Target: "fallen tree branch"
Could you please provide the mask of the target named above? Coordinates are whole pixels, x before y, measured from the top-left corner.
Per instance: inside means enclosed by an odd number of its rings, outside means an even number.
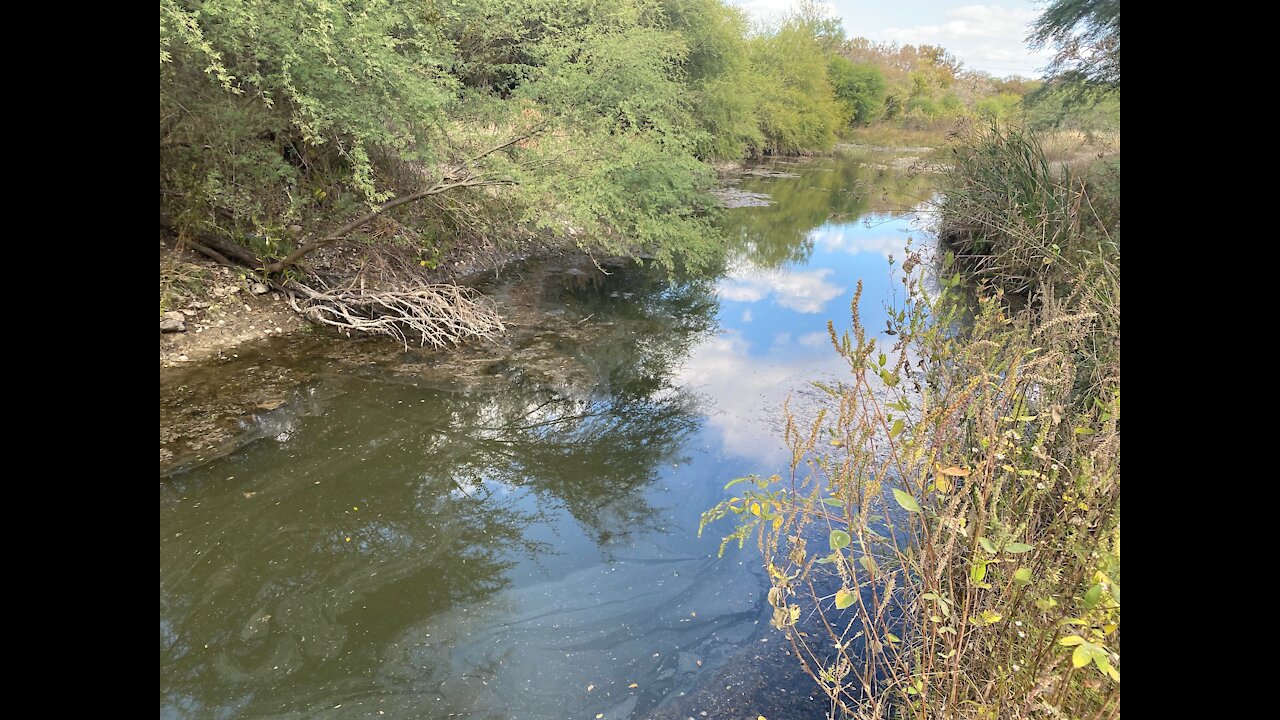
[[[424,285],[403,290],[367,291],[358,287],[316,289],[295,280],[280,286],[293,309],[313,321],[345,330],[394,337],[408,348],[411,338],[419,341],[420,345],[441,348],[461,343],[470,338],[494,339],[506,330],[501,317],[482,301],[476,292],[471,289],[449,284]]]

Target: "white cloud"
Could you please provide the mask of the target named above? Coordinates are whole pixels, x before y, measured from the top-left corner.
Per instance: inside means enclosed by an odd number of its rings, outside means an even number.
[[[1016,74],[1035,75],[1053,54],[1049,50],[1032,51],[1025,44],[1028,26],[1039,14],[1035,8],[976,4],[964,6],[945,11],[946,22],[888,27],[874,34],[876,39],[916,45],[923,44],[941,45],[961,59],[967,67],[1002,75]]]
[[[900,261],[905,257],[905,251],[909,238],[903,235],[868,235],[859,225],[824,225],[809,232],[808,237],[818,246],[828,251],[840,250],[851,254],[866,253],[875,253],[887,258],[891,256]]]
[[[814,380],[833,382],[847,372],[847,365],[835,352],[800,355],[783,361],[776,352],[753,358],[746,340],[738,335],[721,335],[697,347],[683,365],[679,385],[691,387],[711,398],[716,411],[708,417],[708,423],[719,431],[725,452],[766,464],[783,462],[787,455],[782,433],[784,420],[781,409],[788,397],[792,397],[792,409],[800,422],[811,422],[819,407],[816,392],[810,384]],[[805,344],[807,334],[798,341]]]
[[[830,335],[826,332],[812,332],[800,336],[797,340],[798,343],[805,346],[818,348],[826,346],[830,343]]]
[[[835,271],[829,268],[805,271],[770,269],[766,270],[741,267],[733,271],[719,283],[717,290],[720,297],[731,301],[756,302],[772,295],[780,306],[798,312],[810,314],[822,312],[827,303],[845,292],[846,288],[829,283],[826,278]]]

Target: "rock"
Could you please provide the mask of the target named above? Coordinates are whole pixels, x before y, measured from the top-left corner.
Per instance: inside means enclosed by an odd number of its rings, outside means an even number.
[[[176,311],[171,311],[163,314],[160,323],[160,330],[162,333],[185,332],[186,328],[185,323],[185,317],[182,312]]]
[[[186,362],[190,360],[186,354],[181,354],[177,359],[181,362]]]
[[[251,292],[256,295],[263,295],[269,292],[269,287],[261,282],[257,282],[252,285]]]
[[[197,315],[197,310],[183,309],[185,310],[180,311],[182,315],[188,318],[193,317]]]

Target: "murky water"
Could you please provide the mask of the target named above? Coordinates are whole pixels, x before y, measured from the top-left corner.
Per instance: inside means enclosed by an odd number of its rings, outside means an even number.
[[[162,718],[296,717],[547,718],[825,717],[826,705],[786,652],[784,637],[768,627],[767,584],[752,548],[716,558],[720,527],[697,539],[698,516],[724,496],[723,483],[742,474],[784,469],[781,402],[790,394],[803,407],[810,381],[841,376],[842,362],[830,347],[825,323],[845,326],[856,282],[863,279],[863,321],[871,328],[884,326],[883,303],[902,293],[887,258],[926,240],[911,212],[929,193],[929,182],[843,158],[766,166],[775,177],[745,176],[741,190],[772,195],[773,205],[730,210],[724,222],[735,247],[719,278],[671,282],[663,273],[627,266],[606,277],[594,269],[541,263],[512,272],[494,289],[519,325],[505,344],[445,355],[410,351],[375,340],[333,351],[331,339],[269,345],[227,365],[162,377],[162,396],[192,407],[228,378],[239,378],[225,404],[243,406],[241,441],[160,480],[160,703]]]

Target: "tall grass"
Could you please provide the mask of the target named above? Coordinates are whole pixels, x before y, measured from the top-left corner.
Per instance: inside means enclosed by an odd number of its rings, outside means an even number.
[[[1042,282],[1064,284],[1082,273],[1119,273],[1119,206],[1118,161],[1115,165],[1114,193],[1104,193],[1094,180],[1068,162],[1052,163],[1039,137],[1022,127],[991,124],[983,126],[966,126],[956,134],[952,160],[955,168],[945,176],[941,189],[940,234],[943,244],[953,250],[962,269],[981,280],[987,280],[1010,292],[1024,295],[1036,291]],[[1104,194],[1109,202],[1099,204],[1095,200]]]
[[[941,290],[930,294],[912,269],[923,261],[913,254],[903,266],[908,299],[891,314],[890,348],[861,327],[856,295],[850,332],[830,330],[834,348],[849,364],[850,378],[838,387],[826,387],[829,409],[804,421],[787,413],[786,439],[793,452],[788,473],[750,478],[743,491],[704,514],[703,524],[733,515],[739,523],[725,541],[756,536],[773,586],[769,594],[775,627],[785,631],[802,666],[830,699],[832,718],[1113,718],[1120,713],[1120,382],[1118,248],[1091,257],[1082,250],[1101,241],[1079,218],[1089,199],[1051,181],[1053,174],[1025,136],[1004,142],[982,178],[954,177],[955,187],[978,187],[991,206],[969,199],[944,209],[952,223],[999,229],[1011,257],[1044,250],[1016,248],[1017,241],[1071,246],[1079,255],[1053,251],[1030,290],[1035,296],[1015,312],[1001,289],[980,285],[976,301],[963,289],[959,264],[950,254],[941,261]],[[974,164],[960,164],[956,173],[974,172]]]

